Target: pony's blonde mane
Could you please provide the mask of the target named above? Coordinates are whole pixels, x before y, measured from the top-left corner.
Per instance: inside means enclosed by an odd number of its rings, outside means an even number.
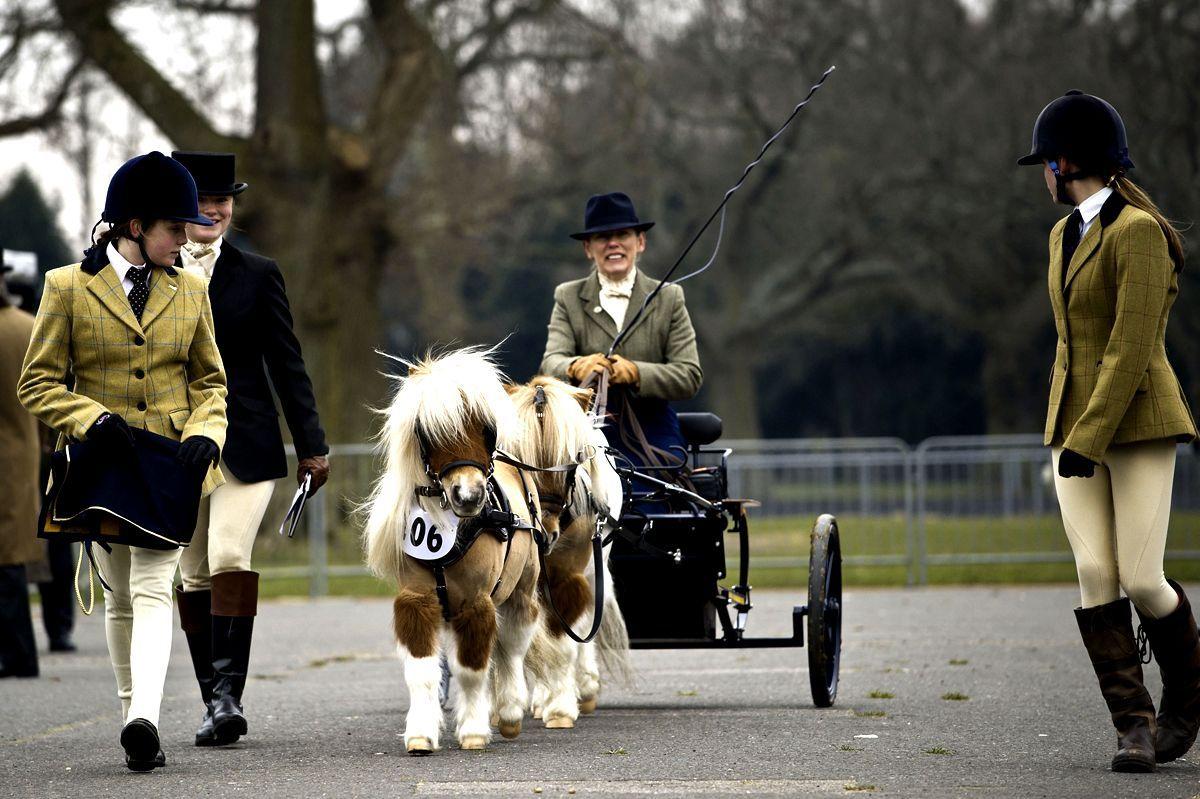
[[[512,397],[522,432],[514,446],[517,458],[532,465],[544,468],[574,461],[582,452],[586,458],[592,427],[591,420],[579,402],[591,396],[589,391],[573,387],[558,379],[547,376],[537,376],[529,384],[513,388]],[[542,388],[547,401],[543,411],[543,419],[538,419],[534,400],[538,386]],[[551,482],[561,487],[566,476],[558,474],[538,478],[542,485]]]
[[[390,405],[379,412],[384,418],[376,446],[384,460],[384,469],[362,509],[366,517],[364,547],[367,566],[379,577],[397,579],[403,543],[404,527],[415,500],[414,488],[427,482],[416,431],[420,427],[432,447],[452,450],[463,443],[466,431],[481,424],[495,427],[498,447],[510,449],[521,428],[505,386],[506,380],[494,362],[494,349],[470,347],[437,356],[430,354],[415,362],[393,358],[407,367],[408,375],[395,377],[397,387]]]

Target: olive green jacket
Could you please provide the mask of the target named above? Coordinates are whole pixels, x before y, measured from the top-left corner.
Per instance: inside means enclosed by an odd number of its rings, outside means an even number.
[[[1060,220],[1050,235],[1049,289],[1058,336],[1044,440],[1047,445],[1062,446],[1100,463],[1110,445],[1169,438],[1187,442],[1196,437],[1196,426],[1178,380],[1168,360],[1164,340],[1169,311],[1178,292],[1178,279],[1162,230],[1151,215],[1126,203],[1113,193],[1083,237],[1066,270],[1064,291],[1062,238],[1066,220]]]
[[[699,360],[695,333],[685,303],[683,288],[669,284],[658,296],[622,341],[616,353],[636,363],[640,378],[638,392],[640,396],[672,400],[690,399],[699,391],[703,375]],[[547,344],[540,372],[568,381],[567,369],[574,358],[598,352],[605,354],[619,332],[612,317],[599,306],[600,280],[594,269],[588,277],[560,284],[555,291],[555,302],[549,323]],[[638,271],[626,315],[626,321],[632,320],[658,282]]]

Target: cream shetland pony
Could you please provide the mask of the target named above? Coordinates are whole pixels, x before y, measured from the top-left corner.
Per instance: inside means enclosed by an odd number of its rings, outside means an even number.
[[[552,524],[557,517],[568,521],[546,559],[543,591],[538,593],[545,605],[546,588],[562,619],[582,637],[593,625],[595,582],[592,541],[598,516],[607,535],[609,522],[621,516],[622,484],[605,452],[606,442],[586,411],[593,393],[541,375],[527,384],[509,389],[522,429],[512,454],[528,465],[545,468],[583,460],[573,475],[562,472],[529,472],[537,485],[544,522]],[[532,705],[550,729],[572,728],[580,714],[594,712],[600,687],[599,655],[610,675],[629,681],[628,637],[609,574],[606,568],[603,621],[595,641],[583,645],[569,638],[555,613],[544,605],[542,619],[525,663],[532,678]]]
[[[462,749],[483,749],[490,740],[493,711],[505,738],[519,734],[528,693],[522,665],[539,617],[535,595],[539,561],[529,529],[513,531],[510,545],[485,530],[457,562],[445,567],[449,616],[446,622],[430,565],[405,551],[416,540],[418,508],[446,530],[482,515],[492,502],[486,472],[494,466],[494,480],[510,509],[530,521],[521,478],[513,468],[492,461],[493,446],[512,447],[520,427],[501,375],[487,350],[469,348],[409,363],[407,376],[399,378],[394,397],[385,411],[379,446],[386,463],[365,507],[364,549],[368,566],[378,576],[395,582],[394,629],[410,700],[404,736],[407,752],[426,755],[438,748],[443,713],[439,703],[440,655],[445,651],[457,686],[456,735]],[[489,696],[489,666],[494,684],[494,696]],[[419,496],[418,489],[428,490],[436,496]]]

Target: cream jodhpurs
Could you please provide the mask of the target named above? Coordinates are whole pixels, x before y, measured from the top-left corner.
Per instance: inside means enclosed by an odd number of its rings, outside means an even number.
[[[184,592],[211,589],[211,574],[233,571],[250,571],[253,544],[273,492],[274,481],[243,483],[226,470],[226,482],[201,501],[196,530],[190,545],[184,552],[180,560],[180,569]]]
[[[1111,446],[1091,478],[1063,478],[1058,476],[1059,446],[1052,449],[1056,489],[1065,529],[1075,558],[1084,609],[1118,600],[1121,589],[1142,612],[1159,619],[1174,611],[1180,599],[1165,580],[1163,564],[1170,513],[1176,446],[1170,439]]]
[[[179,549],[157,550],[113,544],[111,554],[96,546],[93,550],[101,574],[112,590],[105,593],[105,619],[108,648],[117,684],[117,693],[122,703],[123,723],[140,717],[157,726],[165,679],[171,651],[173,628],[173,577],[181,553]]]

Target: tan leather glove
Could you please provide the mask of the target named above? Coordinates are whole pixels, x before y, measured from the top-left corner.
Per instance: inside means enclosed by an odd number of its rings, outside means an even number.
[[[636,387],[640,381],[640,376],[638,368],[634,362],[619,355],[615,355],[611,357],[612,373],[611,383],[615,385],[628,385]]]
[[[320,487],[326,483],[329,473],[329,462],[326,456],[317,455],[304,458],[298,463],[297,477],[298,485],[302,484],[306,473],[311,474],[312,478],[308,496],[315,494]]]
[[[612,366],[608,358],[603,353],[595,353],[590,355],[582,356],[572,361],[568,368],[568,374],[574,383],[581,384],[595,371],[612,371]]]

